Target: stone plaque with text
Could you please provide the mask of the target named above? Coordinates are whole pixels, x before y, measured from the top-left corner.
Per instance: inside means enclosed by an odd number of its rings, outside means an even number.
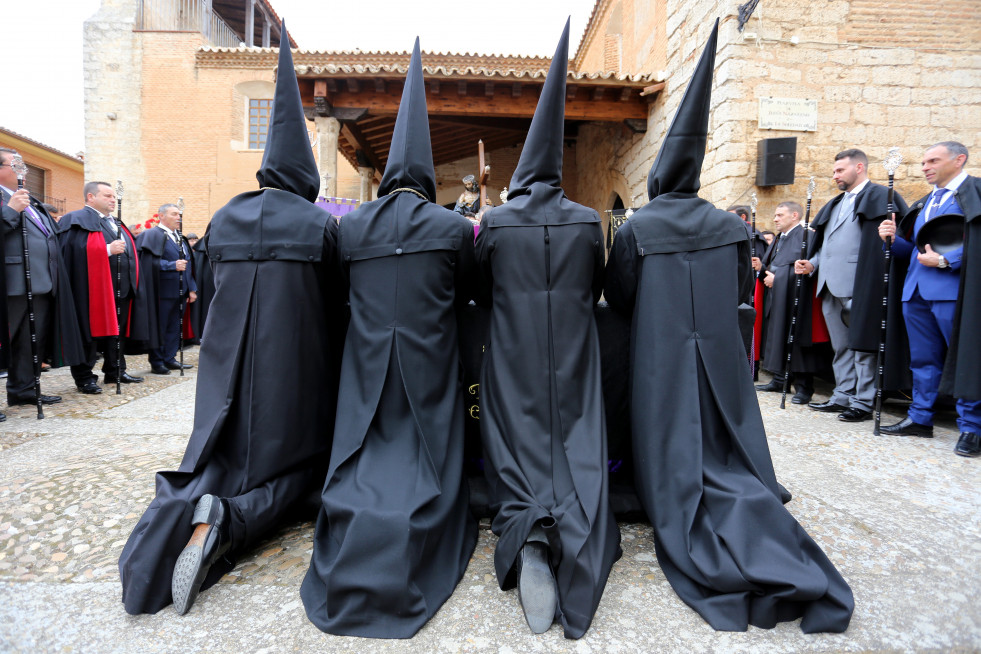
[[[764,97],[759,99],[759,129],[776,129],[798,131],[817,131],[817,100]]]

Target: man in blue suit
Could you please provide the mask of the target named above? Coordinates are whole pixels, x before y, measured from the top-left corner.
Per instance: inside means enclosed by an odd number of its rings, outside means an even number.
[[[963,247],[939,255],[927,244],[923,253],[914,254],[916,237],[922,227],[932,218],[945,214],[965,214],[964,200],[973,201],[979,181],[962,171],[969,156],[966,146],[949,140],[927,148],[921,165],[927,181],[935,185],[933,191],[916,202],[900,223],[898,232],[894,221],[886,220],[880,225],[879,233],[883,240],[894,236],[893,255],[898,258],[910,257],[910,263],[903,290],[903,312],[909,336],[913,390],[913,399],[906,418],[898,423],[880,428],[883,433],[933,437],[934,403],[938,395],[947,349],[954,334],[954,326],[961,275]],[[955,452],[965,456],[972,456],[978,453],[978,436],[981,432],[981,400],[957,398],[958,425],[962,433]]]
[[[180,225],[180,212],[175,204],[164,204],[158,211],[159,225],[139,235],[137,244],[140,254],[141,274],[146,276],[150,293],[151,313],[156,300],[159,341],[154,348],[152,339],[148,358],[154,374],[170,374],[170,370],[193,367],[191,365],[178,363],[176,359],[180,338],[180,318],[185,306],[185,301],[195,302],[197,289],[189,262],[190,246],[177,231]]]

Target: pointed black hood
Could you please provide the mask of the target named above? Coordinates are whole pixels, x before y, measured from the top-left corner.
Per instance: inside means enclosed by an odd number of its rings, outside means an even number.
[[[275,94],[262,162],[256,177],[261,187],[269,187],[291,192],[312,202],[317,199],[320,188],[320,177],[310,143],[284,20],[281,27],[281,40]]]
[[[557,46],[516,168],[509,184],[509,199],[525,192],[535,182],[557,187],[561,187],[562,177],[565,106],[570,24],[568,18]]]
[[[431,201],[435,201],[436,195],[435,175],[432,152],[419,39],[416,37],[395,125],[387,163],[378,191],[379,198],[398,188],[410,188],[420,192]]]
[[[567,20],[553,57],[518,163],[510,183],[507,203],[494,209],[486,215],[482,228],[488,228],[524,225],[553,225],[599,221],[599,215],[593,210],[570,201],[561,186],[562,178],[565,104],[570,22]]]
[[[712,85],[717,45],[718,23],[717,19],[687,88],[665,137],[648,177],[648,194],[649,200],[669,192],[696,194],[700,187],[700,173],[705,154]]]
[[[704,50],[662,144],[648,177],[648,192],[650,201],[629,219],[642,255],[694,251],[726,245],[749,239],[744,222],[737,215],[722,211],[698,196],[700,172],[706,148],[708,119],[718,31],[717,19]]]

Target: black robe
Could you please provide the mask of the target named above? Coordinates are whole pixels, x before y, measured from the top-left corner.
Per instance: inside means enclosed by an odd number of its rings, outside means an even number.
[[[786,343],[793,312],[797,276],[794,272],[794,262],[801,257],[803,225],[799,223],[782,238],[776,238],[762,258],[763,269],[760,274],[761,283],[767,271],[774,273],[773,285],[765,293],[764,306],[766,330],[762,343],[761,367],[774,373],[782,375],[786,366]],[[791,362],[791,373],[817,373],[830,368],[830,346],[827,334],[815,329],[815,322],[823,329],[823,317],[819,310],[815,311],[814,280],[806,275],[802,277],[801,299]],[[813,252],[813,239],[809,237],[808,252]]]
[[[981,344],[977,336],[981,320],[981,178],[970,176],[957,189],[957,200],[965,216],[965,236],[961,260],[960,281],[953,333],[946,360],[940,389],[942,393],[961,399],[976,401],[981,400]],[[912,230],[912,221],[908,222]]]
[[[149,327],[147,341],[142,343],[142,347],[148,350],[159,348],[163,343],[164,334],[167,328],[164,323],[166,318],[160,315],[159,307],[160,287],[160,265],[167,233],[160,229],[148,229],[138,235],[136,241],[143,291],[146,297]],[[191,248],[186,238],[181,235],[185,252],[190,252]],[[186,310],[189,288],[183,288],[185,306]],[[188,327],[185,321],[183,332]]]
[[[601,381],[601,359],[593,308],[602,291],[604,255],[602,227],[597,214],[564,198],[562,189],[535,183],[530,192],[486,214],[476,241],[481,284],[481,303],[492,306],[489,344],[484,355],[480,386],[480,423],[494,517],[492,527],[500,538],[495,551],[495,565],[499,586],[505,590],[516,585],[515,562],[533,526],[544,521],[557,583],[559,618],[568,638],[580,638],[588,629],[614,562],[620,557],[620,536],[608,498],[606,429]]]
[[[863,352],[877,352],[880,338],[885,260],[882,241],[878,234],[878,227],[886,217],[888,187],[869,182],[856,199],[854,210],[860,225],[861,235],[849,321],[849,348]],[[891,258],[886,350],[886,364],[884,368],[884,390],[906,390],[911,388],[912,382],[909,364],[909,346],[902,310],[902,289],[909,261]],[[845,198],[843,192],[824,205],[810,225],[813,230],[814,253],[822,247],[825,231],[837,205]],[[908,208],[902,197],[895,192],[896,216],[904,216]]]
[[[215,280],[213,270],[206,252],[208,231],[205,236],[192,246],[193,272],[197,288],[197,300],[190,305],[190,312],[191,322],[194,339],[201,340],[206,322],[215,293]]]
[[[752,282],[746,235],[738,217],[713,208],[697,198],[673,197],[661,195],[633,215],[617,233],[607,266],[605,294],[612,307],[632,316],[631,404],[635,473],[638,494],[651,521],[659,564],[678,595],[717,630],[745,630],[749,624],[764,628],[802,616],[802,631],[844,631],[853,609],[852,593],[833,565],[782,504],[769,453],[764,427],[738,327],[737,300],[747,294]]]
[[[332,295],[335,243],[326,212],[290,192],[269,189],[240,195],[214,216],[209,252],[215,264],[216,292],[210,321],[200,351],[193,429],[179,470],[157,473],[155,498],[136,525],[118,560],[125,608],[129,614],[154,613],[172,602],[171,581],[175,562],[191,536],[193,508],[204,493],[229,499],[232,549],[213,565],[201,589],[209,588],[234,567],[238,556],[264,538],[273,528],[305,511],[312,516],[328,464],[337,385],[338,307]],[[267,229],[261,242],[221,233],[225,215],[257,216],[268,210],[264,202],[278,207],[293,223],[277,243]]]
[[[456,314],[469,301],[474,270],[473,226],[467,219],[409,192],[396,191],[343,216],[339,226],[340,284],[347,289],[351,316],[344,349],[335,436],[317,524],[311,564],[300,589],[308,617],[320,629],[333,634],[385,638],[410,638],[420,629],[452,593],[466,569],[477,538],[477,525],[469,510],[466,481],[463,474],[464,416]]]

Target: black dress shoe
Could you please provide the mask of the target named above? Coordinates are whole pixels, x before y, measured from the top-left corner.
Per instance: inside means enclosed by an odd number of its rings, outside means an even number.
[[[954,451],[956,455],[973,458],[977,456],[981,451],[981,435],[971,432],[962,432]]]
[[[124,372],[119,376],[119,381],[124,384],[137,383],[141,383],[145,380],[141,377],[132,376],[125,372]],[[116,384],[116,377],[112,376],[106,375],[104,382],[106,384]]]
[[[548,548],[546,543],[534,541],[525,542],[519,554],[517,565],[517,585],[519,598],[528,626],[534,634],[546,633],[554,621],[557,603],[557,594],[555,580],[548,559]]]
[[[159,375],[169,375],[170,371],[167,367],[163,366],[153,365],[151,368],[151,373]]]
[[[167,369],[174,370],[179,370],[183,367],[185,369],[189,369],[193,368],[193,364],[181,364],[176,361],[167,361],[163,363]]]
[[[829,400],[821,403],[813,402],[809,403],[808,405],[810,409],[821,412],[838,413],[848,410],[848,406],[840,405]]]
[[[192,519],[192,524],[195,528],[193,534],[176,562],[172,579],[172,593],[175,610],[181,615],[185,614],[192,606],[211,567],[231,546],[229,510],[226,500],[213,495],[203,495],[197,504]]]
[[[863,410],[855,408],[849,408],[838,415],[838,420],[845,422],[860,422],[872,419],[872,412],[867,410]]]
[[[782,392],[783,388],[783,382],[777,382],[776,380],[772,380],[766,384],[759,384],[755,386],[756,390],[767,392]]]
[[[35,397],[31,396],[32,397],[12,398],[8,397],[8,406],[27,405],[35,405],[36,401]],[[40,398],[42,404],[47,405],[58,403],[62,401],[61,396],[41,395]]]
[[[893,435],[914,436],[929,438],[933,438],[933,427],[920,424],[913,421],[908,417],[893,425],[880,427],[880,432]]]
[[[791,399],[792,404],[802,405],[810,402],[812,395],[810,394],[806,394],[801,392],[797,392]]]
[[[78,391],[84,394],[101,394],[103,391],[101,387],[94,381],[90,381],[82,385],[77,386]]]

